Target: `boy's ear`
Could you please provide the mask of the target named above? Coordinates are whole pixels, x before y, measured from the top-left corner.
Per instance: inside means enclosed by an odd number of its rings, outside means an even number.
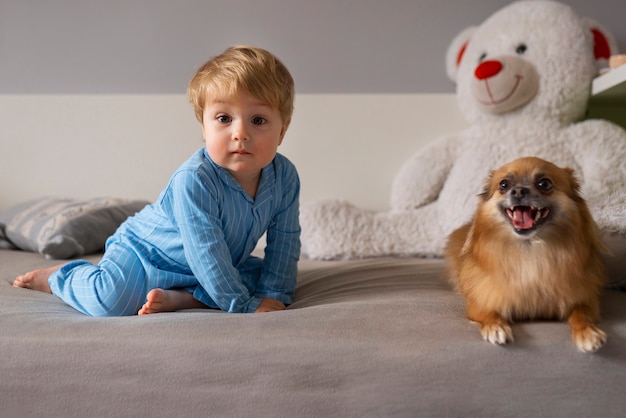
[[[205,126],[203,122],[201,120],[200,126],[201,124],[202,141],[206,141],[206,139]]]
[[[281,145],[283,141],[285,135],[290,124],[291,120],[292,119],[288,119],[283,125],[281,130],[280,137],[279,145]]]

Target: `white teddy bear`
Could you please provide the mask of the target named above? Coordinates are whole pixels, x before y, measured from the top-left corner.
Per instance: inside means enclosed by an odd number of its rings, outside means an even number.
[[[579,17],[568,5],[551,1],[528,0],[513,3],[496,12],[482,24],[462,31],[449,46],[446,63],[448,74],[457,84],[457,98],[460,109],[471,125],[466,130],[434,141],[409,159],[395,177],[391,192],[391,211],[377,213],[360,209],[346,201],[334,200],[311,201],[302,205],[301,213],[303,253],[310,258],[325,259],[357,258],[389,255],[406,256],[441,256],[448,234],[471,218],[477,203],[477,196],[490,170],[519,157],[533,155],[576,170],[583,184],[583,193],[603,231],[626,235],[626,130],[606,120],[584,120],[592,82],[600,67],[607,66],[609,55],[617,53],[614,38],[592,20]]]

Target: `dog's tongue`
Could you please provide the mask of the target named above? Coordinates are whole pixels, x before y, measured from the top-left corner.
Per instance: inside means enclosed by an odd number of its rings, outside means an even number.
[[[535,222],[532,212],[530,207],[515,207],[513,211],[513,215],[512,220],[514,227],[518,229],[529,229],[533,227]]]

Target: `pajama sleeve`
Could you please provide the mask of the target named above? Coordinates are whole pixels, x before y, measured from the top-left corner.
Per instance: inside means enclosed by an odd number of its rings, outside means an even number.
[[[275,214],[271,220],[267,232],[267,242],[262,273],[256,292],[256,296],[272,298],[280,301],[287,305],[291,304],[296,285],[297,275],[297,264],[300,254],[300,246],[299,202],[300,184],[296,168],[286,159],[282,159],[277,167],[277,176],[276,189],[280,194],[276,199],[277,203]]]

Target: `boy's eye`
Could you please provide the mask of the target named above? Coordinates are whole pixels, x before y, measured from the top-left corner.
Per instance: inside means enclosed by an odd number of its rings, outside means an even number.
[[[229,116],[225,115],[220,115],[216,118],[218,122],[223,123],[227,123],[231,122],[231,118]]]
[[[256,125],[261,125],[265,123],[266,122],[265,118],[259,116],[252,118],[252,123]]]

